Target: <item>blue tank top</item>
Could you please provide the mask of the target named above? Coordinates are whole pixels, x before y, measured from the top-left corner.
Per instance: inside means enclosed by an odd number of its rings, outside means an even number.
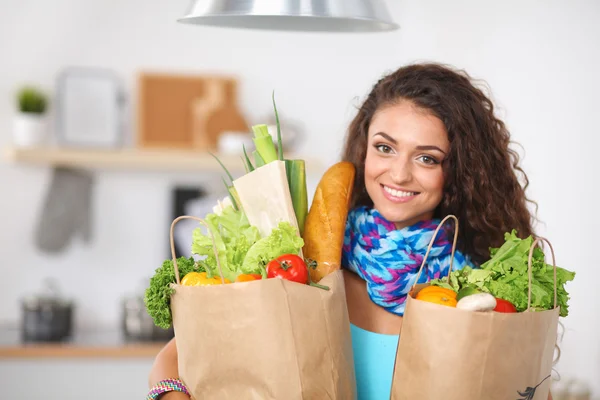
[[[351,324],[351,331],[357,387],[357,400],[389,400],[390,396],[394,367],[399,336],[395,335],[380,334],[368,331]]]

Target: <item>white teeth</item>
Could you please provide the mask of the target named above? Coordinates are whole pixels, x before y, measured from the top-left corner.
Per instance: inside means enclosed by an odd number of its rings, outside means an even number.
[[[412,196],[416,194],[416,192],[408,192],[400,191],[384,186],[384,190],[390,194],[395,197],[407,197]]]

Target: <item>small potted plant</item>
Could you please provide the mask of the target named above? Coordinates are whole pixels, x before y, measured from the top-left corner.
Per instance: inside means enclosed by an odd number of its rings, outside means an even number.
[[[17,95],[18,105],[18,112],[14,124],[14,140],[16,145],[28,146],[40,144],[45,140],[47,131],[46,115],[48,104],[48,98],[42,91],[34,87],[27,86],[20,89]]]

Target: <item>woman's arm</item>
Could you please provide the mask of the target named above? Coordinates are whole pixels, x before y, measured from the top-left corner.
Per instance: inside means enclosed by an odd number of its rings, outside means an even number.
[[[178,364],[177,349],[175,339],[174,338],[169,341],[157,355],[154,362],[149,375],[149,387],[151,388],[160,381],[166,379],[179,377],[178,370]],[[164,394],[160,396],[160,400],[190,400],[189,396],[181,392],[173,391]]]

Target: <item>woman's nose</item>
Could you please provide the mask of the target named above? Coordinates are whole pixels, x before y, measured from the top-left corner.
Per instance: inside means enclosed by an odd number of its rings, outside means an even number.
[[[400,160],[395,160],[392,165],[390,169],[390,176],[393,182],[399,185],[403,183],[411,180],[412,176],[411,164],[408,162]]]

